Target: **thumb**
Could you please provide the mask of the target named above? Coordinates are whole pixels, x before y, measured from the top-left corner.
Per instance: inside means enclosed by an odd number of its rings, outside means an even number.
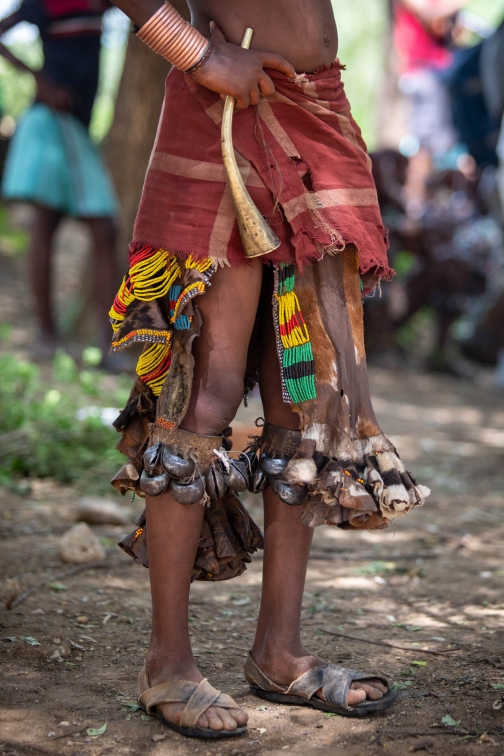
[[[219,42],[227,42],[224,34],[220,27],[216,23],[213,19],[210,23],[210,40],[212,43]]]

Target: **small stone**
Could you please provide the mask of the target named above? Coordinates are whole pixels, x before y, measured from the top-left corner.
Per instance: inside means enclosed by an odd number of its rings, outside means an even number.
[[[41,615],[45,614],[45,612],[43,608],[37,608],[30,613],[33,615]]]
[[[76,621],[81,624],[87,624],[88,622],[88,617],[85,615],[81,615],[76,618]]]
[[[82,522],[75,525],[71,528],[61,537],[59,545],[59,554],[61,561],[78,564],[104,560],[105,556],[105,551],[97,538],[86,523]]]
[[[152,740],[155,742],[157,742],[165,740],[167,736],[165,736],[167,735],[162,733],[160,734],[156,734],[152,735]]]
[[[62,721],[58,723],[58,727],[66,727],[70,726],[70,722],[66,721]]]
[[[79,522],[85,522],[91,524],[100,524],[123,525],[128,523],[130,519],[127,512],[113,501],[96,497],[85,497],[80,499],[75,519]]]

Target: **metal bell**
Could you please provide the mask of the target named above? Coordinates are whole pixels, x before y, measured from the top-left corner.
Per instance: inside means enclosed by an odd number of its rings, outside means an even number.
[[[266,455],[267,454],[262,454],[261,457],[260,464],[262,468],[268,476],[272,478],[276,478],[280,477],[288,463],[289,460],[284,458],[272,458]]]
[[[143,460],[144,468],[149,476],[153,475],[160,461],[160,456],[162,447],[162,443],[157,443],[147,449],[143,456]]]
[[[185,484],[173,479],[171,480],[169,490],[175,500],[182,504],[194,504],[199,502],[202,500],[205,493],[205,485],[203,479],[200,477],[189,483]]]
[[[271,478],[269,482],[272,489],[279,497],[283,502],[291,506],[299,506],[305,503],[308,496],[308,489],[306,486],[298,484],[292,484],[290,485],[282,482],[275,478]]]
[[[149,476],[145,469],[142,473],[140,480],[140,487],[145,494],[149,496],[157,496],[165,492],[168,486],[170,480],[168,474],[164,473],[153,477]]]
[[[229,467],[229,471],[223,473],[224,480],[230,489],[237,492],[242,492],[248,489],[248,476],[247,471],[243,462],[232,460],[230,460]]]
[[[257,467],[254,473],[250,478],[249,485],[249,491],[254,494],[262,491],[265,487],[268,481],[268,477],[264,471],[261,467]]]
[[[226,484],[220,471],[216,466],[211,465],[205,477],[205,483],[206,491],[211,500],[218,500],[223,496],[226,490]]]
[[[164,468],[172,477],[179,479],[183,479],[191,477],[194,471],[195,466],[193,460],[186,460],[176,455],[167,447],[163,445],[161,457],[161,461]]]

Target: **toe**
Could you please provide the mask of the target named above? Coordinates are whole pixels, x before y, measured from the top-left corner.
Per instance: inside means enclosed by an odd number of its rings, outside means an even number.
[[[237,722],[228,710],[219,708],[218,712],[221,719],[223,723],[225,729],[229,731],[235,730],[237,727]]]
[[[354,706],[365,701],[366,699],[366,692],[361,689],[353,689],[351,688],[348,693],[347,698],[347,704],[350,706]]]
[[[248,721],[248,714],[244,711],[240,709],[230,709],[229,712],[236,722],[239,727],[245,726]]]
[[[206,717],[208,721],[207,727],[212,730],[217,731],[225,729],[224,724],[221,718],[218,714],[215,708],[212,707],[205,712]],[[197,723],[200,724],[201,716]]]
[[[357,689],[363,691],[368,699],[371,700],[380,700],[383,696],[383,692],[376,687],[366,683],[359,683]]]

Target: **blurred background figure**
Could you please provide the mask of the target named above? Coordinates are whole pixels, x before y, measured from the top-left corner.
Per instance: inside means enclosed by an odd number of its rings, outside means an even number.
[[[384,297],[367,304],[367,342],[370,356],[384,364],[416,363],[418,367],[466,378],[476,376],[475,362],[489,366],[500,364],[494,379],[501,373],[504,386],[504,353],[498,357],[504,346],[504,247],[502,206],[498,199],[497,145],[504,107],[504,32],[497,22],[504,14],[504,2],[495,0],[493,27],[471,9],[479,4],[462,0],[390,0],[393,47],[391,69],[398,73],[398,92],[407,104],[408,120],[404,131],[396,133],[396,147],[376,149],[372,156],[380,203],[390,235],[392,263],[399,275],[385,290]]]
[[[411,156],[403,193],[405,208],[408,215],[415,219],[421,217],[425,209],[426,188],[434,156],[448,153],[456,143],[457,135],[453,125],[449,97],[442,75],[453,64],[452,37],[456,21],[456,12],[465,4],[465,0],[393,0],[393,38],[398,60],[400,78],[399,87],[411,102],[410,129],[409,135]]]
[[[52,263],[55,232],[64,216],[72,216],[86,222],[92,237],[92,287],[102,349],[107,353],[110,339],[108,312],[118,281],[115,245],[116,234],[114,217],[117,210],[114,190],[98,150],[89,135],[88,129],[98,85],[102,15],[108,6],[103,0],[23,0],[18,10],[0,22],[0,36],[23,20],[38,26],[45,61],[41,70],[33,71],[0,43],[0,53],[18,69],[32,73],[36,81],[36,96],[33,104],[20,120],[9,147],[2,182],[3,199],[30,202],[35,208],[28,254],[29,276],[37,313],[40,335],[34,350],[41,356],[50,356],[59,344],[53,308]]]

